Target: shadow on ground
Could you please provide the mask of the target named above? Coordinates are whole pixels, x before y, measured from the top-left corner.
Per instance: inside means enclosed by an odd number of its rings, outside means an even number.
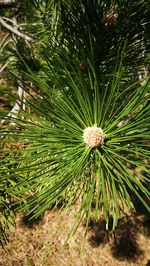
[[[115,232],[115,241],[112,243],[111,250],[113,256],[118,259],[129,260],[134,260],[138,259],[139,256],[143,254],[143,252],[139,247],[137,240],[138,234],[138,224],[136,224],[134,219],[128,218],[123,218],[119,220],[118,226]]]
[[[143,252],[140,248],[138,242],[138,237],[139,233],[141,233],[149,237],[150,233],[150,217],[146,215],[136,214],[133,215],[128,217],[126,216],[120,219],[117,227],[115,233],[112,230],[112,219],[110,219],[109,231],[106,231],[105,226],[105,221],[101,219],[97,222],[93,219],[90,220],[88,229],[89,235],[88,241],[90,245],[94,248],[101,246],[99,245],[104,245],[108,243],[109,243],[110,247],[111,253],[115,258],[121,260],[136,261],[143,253]],[[85,226],[87,222],[83,221],[83,226]],[[148,266],[149,264],[145,265]]]

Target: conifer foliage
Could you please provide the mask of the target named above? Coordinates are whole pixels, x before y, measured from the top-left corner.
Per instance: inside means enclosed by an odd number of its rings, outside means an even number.
[[[26,110],[19,113],[17,118],[8,119],[9,125],[2,129],[2,137],[4,142],[14,141],[20,144],[21,148],[17,150],[3,151],[2,179],[7,180],[6,194],[10,195],[17,203],[18,208],[30,211],[32,218],[40,216],[49,208],[63,201],[63,207],[70,208],[78,201],[79,205],[77,223],[72,233],[76,230],[83,217],[86,217],[87,225],[92,214],[97,219],[104,215],[107,230],[111,216],[113,220],[113,230],[117,225],[117,223],[123,212],[127,212],[134,208],[134,198],[138,198],[148,211],[149,183],[149,150],[148,150],[150,122],[149,91],[150,93],[149,79],[145,77],[139,81],[139,72],[141,76],[147,71],[148,49],[149,45],[148,32],[148,16],[147,1],[103,1],[97,0],[93,1],[87,0],[77,1],[48,1],[42,19],[46,38],[40,51],[40,69],[38,73],[33,71],[18,51],[16,55],[24,66],[20,71],[24,79],[24,87],[28,96],[26,100]]]

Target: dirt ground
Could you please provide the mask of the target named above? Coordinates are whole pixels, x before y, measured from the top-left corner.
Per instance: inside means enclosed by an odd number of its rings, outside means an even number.
[[[16,230],[8,233],[9,242],[5,247],[5,249],[0,248],[0,266],[63,266],[134,266],[150,266],[150,217],[144,214],[134,215],[127,218],[122,218],[114,235],[111,231],[107,234],[104,228],[104,221],[95,222],[92,218],[89,227],[86,240],[84,240],[85,225],[83,221],[78,230],[73,237],[69,239],[68,243],[64,246],[64,242],[67,235],[75,221],[75,210],[67,214],[58,210],[48,210],[40,221],[34,223],[30,223],[24,218],[19,215],[16,216]]]

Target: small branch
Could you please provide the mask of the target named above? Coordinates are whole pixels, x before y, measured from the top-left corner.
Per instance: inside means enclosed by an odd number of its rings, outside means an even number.
[[[25,112],[25,106],[26,108],[25,104],[26,98],[26,92],[23,90],[22,85],[21,83],[18,87],[18,89],[17,94],[19,99],[16,102],[14,106],[7,116],[6,115],[6,119],[3,119],[0,123],[0,125],[3,125],[9,116],[10,117],[15,119],[16,118],[18,113],[20,109],[23,109]],[[15,123],[10,123],[11,125],[15,125]]]
[[[0,76],[1,74],[2,73],[9,63],[9,61],[7,61],[0,69]]]
[[[7,29],[16,35],[26,40],[27,41],[31,42],[34,40],[32,38],[20,32],[20,31],[6,23],[4,19],[0,16],[0,24]]]
[[[3,20],[10,22],[15,26],[19,26],[15,24],[17,23],[14,21],[14,20],[3,16]]]
[[[0,44],[0,49],[2,47],[9,35],[9,33],[7,33],[2,40]]]
[[[0,53],[2,53],[5,48],[9,43],[14,42],[13,38],[12,38],[10,39],[9,39],[4,43],[2,47],[0,45]]]

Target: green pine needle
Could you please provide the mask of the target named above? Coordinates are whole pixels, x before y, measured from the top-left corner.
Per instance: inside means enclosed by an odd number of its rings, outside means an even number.
[[[150,109],[148,105],[147,97],[149,93],[149,80],[142,85],[135,83],[127,88],[125,82],[122,86],[123,69],[121,64],[116,70],[112,81],[108,79],[106,85],[102,91],[102,85],[98,79],[91,64],[88,65],[87,73],[82,73],[76,64],[74,71],[70,70],[72,66],[64,64],[61,58],[57,58],[62,69],[62,72],[58,74],[51,72],[51,82],[58,85],[60,81],[59,93],[54,101],[50,96],[50,90],[47,86],[42,86],[38,77],[30,72],[30,78],[38,84],[38,93],[41,97],[39,102],[36,103],[36,96],[27,101],[27,105],[30,106],[30,112],[22,112],[14,121],[17,125],[6,129],[2,129],[2,137],[10,140],[19,142],[22,146],[18,151],[14,150],[2,151],[4,169],[2,167],[1,174],[9,177],[10,186],[7,189],[7,193],[13,197],[19,197],[20,201],[24,200],[24,204],[20,204],[20,208],[29,208],[34,218],[40,216],[46,209],[57,205],[59,201],[64,200],[63,207],[70,208],[78,199],[80,203],[79,215],[77,224],[73,230],[76,230],[83,216],[86,216],[88,226],[91,215],[95,215],[97,220],[102,215],[105,216],[107,230],[109,223],[109,218],[113,216],[113,231],[117,225],[118,220],[121,215],[122,210],[127,211],[134,207],[131,198],[136,197],[141,201],[147,210],[150,209],[144,197],[149,197],[148,185],[149,165],[149,152],[147,147],[149,139],[150,115]],[[102,128],[105,135],[104,145],[93,148],[88,147],[84,142],[83,133],[86,128],[96,126]],[[95,202],[95,214],[93,214],[93,202]],[[137,173],[136,168],[141,169],[141,173]],[[63,81],[61,84],[60,80],[60,74]],[[120,90],[120,86],[124,88],[124,90]],[[31,197],[30,201],[27,197]]]

